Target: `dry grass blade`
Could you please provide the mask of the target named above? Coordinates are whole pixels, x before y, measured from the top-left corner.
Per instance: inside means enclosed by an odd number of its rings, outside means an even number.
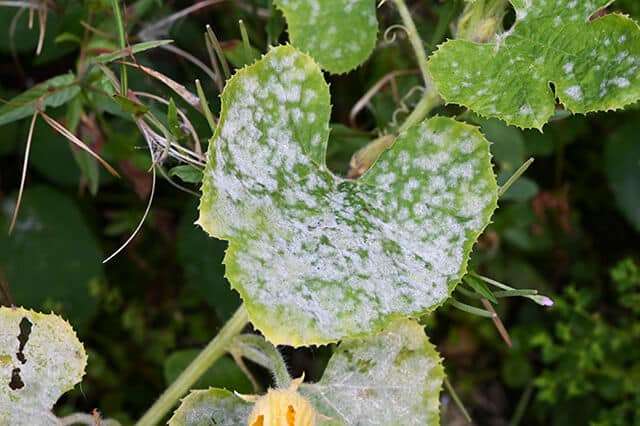
[[[483,298],[482,297],[481,301],[485,309],[495,314],[492,318],[492,320],[501,337],[510,348],[512,347],[512,342],[509,333],[491,304],[487,299]]]
[[[39,33],[38,42],[36,50],[36,55],[40,55],[42,50],[45,38],[46,33],[47,19],[48,13],[46,3],[44,3],[44,7],[38,10]]]
[[[122,245],[102,262],[103,264],[108,262],[124,250],[137,235],[142,227],[148,216],[154,199],[156,186],[156,170],[154,166],[151,170],[152,174],[152,184],[148,202],[142,217],[137,226],[132,233]],[[153,163],[155,163],[155,157],[152,144],[150,140],[153,136],[148,132],[151,130],[143,120],[137,118],[136,122],[147,144],[151,157]]]
[[[57,132],[63,136],[72,143],[88,153],[98,161],[114,176],[119,177],[119,173],[101,157],[92,150],[83,142],[61,124],[56,121],[45,113],[41,112],[39,113],[45,121]]]
[[[160,81],[171,89],[188,103],[200,111],[200,105],[199,98],[188,90],[186,87],[178,83],[170,78],[159,72],[150,68],[137,64],[129,62],[121,62],[126,65],[141,70],[146,74]]]
[[[29,1],[20,1],[16,0],[14,1],[0,1],[0,7],[10,7],[27,8],[32,10],[35,9],[39,9],[43,7],[43,6],[37,3]]]
[[[35,112],[32,117],[29,129],[28,134],[26,145],[21,178],[18,196],[12,217],[8,232],[10,236],[15,226],[23,195],[25,185],[30,152],[35,123],[39,112]]]
[[[194,148],[196,156],[204,161],[204,157],[202,155],[202,149],[198,135],[193,125],[186,115],[180,108],[176,108],[177,113],[181,118],[183,123],[187,128],[192,139],[194,143]],[[169,105],[169,101],[159,96],[150,93],[144,92],[134,92],[134,95],[141,97],[145,97],[156,101],[161,103],[165,105]]]

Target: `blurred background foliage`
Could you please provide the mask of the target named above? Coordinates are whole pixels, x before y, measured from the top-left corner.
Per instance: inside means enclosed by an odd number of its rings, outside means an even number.
[[[103,265],[101,261],[119,247],[136,228],[151,192],[150,158],[145,141],[102,74],[87,70],[93,57],[117,49],[116,26],[108,0],[42,0],[47,7],[46,34],[38,56],[39,15],[36,11],[31,29],[28,9],[0,6],[0,98],[4,102],[36,84],[70,71],[83,76],[63,104],[46,110],[120,171],[121,179],[110,176],[91,157],[71,145],[39,118],[35,126],[26,192],[13,235],[7,235],[19,183],[30,118],[5,123],[11,108],[0,104],[0,270],[0,302],[60,313],[74,325],[90,354],[88,372],[82,385],[59,403],[59,413],[98,410],[127,424],[137,418],[198,352],[240,304],[225,280],[222,262],[226,243],[209,238],[195,225],[197,198],[160,178],[151,210],[140,233],[115,260]],[[450,379],[478,425],[640,425],[640,182],[640,111],[636,106],[622,112],[558,118],[541,132],[516,130],[448,106],[436,112],[455,115],[481,126],[492,145],[497,177],[502,184],[529,156],[537,161],[503,197],[493,222],[478,244],[471,262],[476,271],[514,287],[536,289],[552,296],[556,306],[545,309],[523,300],[509,299],[495,307],[511,335],[513,345],[509,349],[489,320],[446,308],[425,320],[427,331],[442,353]],[[380,9],[380,43],[368,63],[348,75],[327,77],[331,84],[333,112],[328,164],[337,173],[347,175],[351,155],[385,130],[392,130],[416,101],[419,81],[413,55],[402,33],[382,38],[383,30],[399,21],[391,6]],[[127,2],[125,16],[130,43],[159,38],[175,39],[174,46],[208,64],[203,34],[205,25],[212,25],[232,68],[249,63],[270,44],[286,42],[285,21],[267,0],[206,1],[206,6],[182,17],[175,13],[194,4],[187,1],[140,0]],[[136,54],[135,61],[174,79],[195,94],[195,79],[201,80],[215,114],[219,107],[217,85],[191,60],[164,47]],[[414,0],[409,3],[423,40],[431,50],[448,36],[463,1]],[[187,113],[205,148],[210,131],[202,115],[163,85],[140,71],[129,69],[129,87],[173,100]],[[231,358],[223,358],[199,381],[198,387],[213,385],[250,393],[253,385]],[[320,375],[332,348],[283,349],[294,376],[306,371],[311,380]],[[198,171],[167,158],[161,165],[175,181],[197,192]],[[443,393],[443,424],[466,424],[448,395]],[[635,0],[620,0],[609,8],[640,18],[640,4]],[[353,109],[360,98],[382,78],[386,81],[362,109]],[[144,99],[145,106],[171,124],[166,105]],[[243,20],[253,47],[250,54],[242,48],[238,19]],[[269,375],[250,365],[262,387],[269,386]],[[173,17],[167,26],[160,20]]]

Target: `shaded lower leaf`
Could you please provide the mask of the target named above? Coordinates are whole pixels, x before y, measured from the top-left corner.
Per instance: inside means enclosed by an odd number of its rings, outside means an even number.
[[[69,198],[58,192],[45,187],[36,187],[25,190],[22,206],[13,234],[8,237],[6,230],[14,207],[15,194],[5,200],[0,209],[0,266],[3,270],[16,303],[36,307],[42,310],[54,309],[69,319],[74,326],[83,328],[95,311],[96,301],[91,295],[91,285],[104,276],[101,261],[102,255],[96,240],[87,226],[79,210]]]
[[[178,259],[184,271],[186,284],[189,290],[195,292],[215,309],[218,316],[221,320],[229,318],[240,304],[240,299],[237,293],[231,289],[229,283],[224,277],[225,268],[222,262],[227,245],[224,241],[210,238],[194,226],[197,215],[196,206],[190,203],[184,213],[178,229],[177,241]]]

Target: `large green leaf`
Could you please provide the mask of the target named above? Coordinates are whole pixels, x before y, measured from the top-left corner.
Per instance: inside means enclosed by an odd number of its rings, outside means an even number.
[[[25,191],[22,205],[13,234],[8,236],[6,230],[15,205],[15,195],[6,199],[0,211],[0,265],[5,274],[16,303],[48,310],[54,309],[68,318],[75,327],[83,328],[95,311],[96,300],[91,296],[91,285],[103,277],[102,256],[98,244],[74,203],[66,196],[45,187],[35,187]]]
[[[199,223],[210,235],[231,241],[225,259],[228,280],[243,298],[251,321],[272,343],[298,345],[321,344],[378,331],[397,316],[419,316],[435,308],[445,300],[465,272],[470,249],[496,207],[497,188],[491,167],[488,143],[476,128],[447,118],[435,118],[417,125],[399,136],[395,144],[361,180],[352,182],[335,176],[324,166],[330,109],[328,88],[318,66],[307,56],[287,45],[273,49],[265,58],[235,75],[224,90],[219,126],[210,145],[203,185]]]
[[[0,126],[33,115],[40,101],[42,108],[51,107],[57,107],[62,105],[74,98],[79,93],[80,88],[75,82],[75,75],[68,73],[50,79],[35,86],[10,100],[0,108]]]
[[[618,13],[591,19],[595,12],[611,3],[611,0],[544,0],[510,0],[516,11],[516,22],[511,30],[498,36],[494,42],[481,44],[463,40],[449,40],[429,59],[429,69],[440,93],[446,101],[466,106],[484,116],[500,118],[508,123],[525,128],[541,128],[555,112],[555,97],[568,109],[576,114],[621,108],[640,99],[640,30],[634,21]]]
[[[61,318],[52,314],[42,314],[21,308],[0,307],[0,426],[41,425],[60,425],[58,419],[52,414],[51,409],[60,396],[71,389],[82,380],[87,361],[87,355],[71,326]]]
[[[615,196],[616,201],[619,208],[633,226],[640,232],[640,145],[637,138],[640,129],[637,124],[633,123],[616,132],[607,143],[605,149],[605,167],[609,182]]]
[[[208,426],[212,425],[223,426],[237,426],[246,424],[252,407],[251,404],[244,401],[228,390],[211,388],[213,389],[192,391],[187,397],[183,399],[181,404],[172,417],[169,422],[169,426]]]
[[[374,49],[377,37],[378,27],[375,0],[274,0],[274,4],[283,11],[288,24],[288,29],[291,42],[295,47],[309,54],[325,69],[333,73],[342,73],[352,70],[366,60]]]
[[[359,425],[363,424],[420,426],[439,425],[439,395],[445,375],[438,352],[428,340],[422,327],[414,321],[402,320],[395,323],[381,334],[363,339],[343,342],[331,358],[322,378],[317,384],[304,384],[300,391],[307,395],[322,414],[332,419],[328,424],[345,425]]]

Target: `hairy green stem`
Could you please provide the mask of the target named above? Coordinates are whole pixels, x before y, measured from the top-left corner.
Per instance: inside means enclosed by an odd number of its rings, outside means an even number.
[[[395,3],[400,15],[407,33],[409,40],[415,52],[420,70],[426,86],[431,86],[431,81],[427,69],[427,58],[425,49],[421,38],[418,32],[409,10],[404,0],[394,0]]]
[[[399,128],[399,132],[402,132],[419,123],[435,108],[441,105],[442,101],[439,95],[435,90],[432,85],[426,87],[423,96],[414,109]]]
[[[248,322],[247,312],[242,304],[220,331],[202,351],[166,390],[137,423],[136,426],[150,426],[158,424],[174,406],[178,400],[186,394],[200,377],[220,358],[224,355],[233,338],[241,332]]]
[[[123,51],[127,47],[126,34],[124,23],[119,3],[119,0],[111,0],[112,7],[116,23],[118,34],[120,47]],[[128,92],[128,81],[126,65],[121,63],[121,95],[126,97]]]
[[[418,32],[410,12],[404,0],[394,0],[406,30],[407,35],[415,53],[419,68],[423,78],[425,86],[425,91],[422,98],[400,128],[398,132],[402,132],[423,120],[433,109],[441,104],[441,100],[438,94],[435,90],[433,83],[429,75],[427,67],[427,57],[425,48],[422,40]]]

